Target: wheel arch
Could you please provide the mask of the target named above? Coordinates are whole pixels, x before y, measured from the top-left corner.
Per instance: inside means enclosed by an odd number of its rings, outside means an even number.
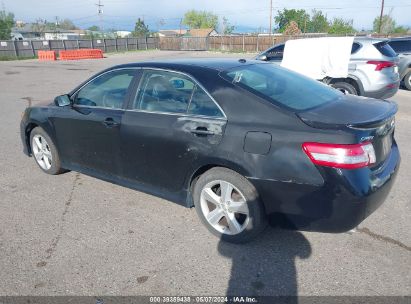
[[[50,127],[50,126],[47,125],[49,124],[41,123],[40,122],[35,120],[30,120],[26,125],[24,134],[25,138],[25,141],[29,155],[31,155],[32,151],[31,150],[30,135],[33,129],[37,127],[39,127],[43,129],[51,139],[55,145],[55,141],[56,142]]]
[[[410,72],[411,72],[411,63],[409,63],[408,66],[403,72],[400,76],[400,79],[403,81],[406,75]]]
[[[226,168],[234,171],[244,176],[249,176],[248,171],[244,168],[234,163],[226,162],[220,162],[216,161],[211,163],[203,164],[199,165],[187,179],[186,184],[187,194],[186,201],[187,207],[193,207],[194,203],[192,197],[193,190],[196,182],[202,174],[213,168],[217,167]]]
[[[40,126],[39,125],[37,122],[30,122],[26,125],[24,134],[25,136],[25,143],[27,147],[27,150],[30,156],[32,154],[32,150],[30,140],[30,135],[33,129]]]
[[[362,96],[363,94],[364,96],[364,89],[361,82],[358,78],[349,76],[351,77],[343,78],[332,78],[326,83],[330,85],[339,82],[345,82],[351,84],[357,91],[358,95]]]

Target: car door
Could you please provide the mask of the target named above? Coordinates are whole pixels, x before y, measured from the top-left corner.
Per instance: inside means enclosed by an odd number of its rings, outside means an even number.
[[[200,84],[188,76],[178,72],[152,69],[143,69],[141,79],[134,99],[130,99],[129,109],[124,113],[121,130],[122,175],[131,180],[172,192],[181,192],[186,177],[192,169],[196,160],[200,159],[204,155],[211,155],[221,141],[226,123],[225,115],[219,106],[203,88]]]
[[[62,160],[70,166],[75,166],[96,171],[99,173],[114,175],[118,175],[120,132],[121,121],[124,113],[124,107],[127,102],[129,94],[129,89],[136,73],[136,69],[121,69],[111,71],[100,75],[90,81],[73,95],[71,97],[73,103],[71,107],[64,107],[59,115],[54,120],[55,131]]]

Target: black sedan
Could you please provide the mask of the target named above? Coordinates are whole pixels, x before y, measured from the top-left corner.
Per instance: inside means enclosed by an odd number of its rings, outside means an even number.
[[[170,61],[138,63],[116,66],[97,74],[66,95],[58,96],[51,105],[27,107],[21,122],[21,135],[25,154],[32,156],[43,171],[50,174],[57,174],[72,170],[162,197],[189,207],[195,207],[200,218],[212,233],[230,242],[245,242],[259,234],[266,225],[268,216],[281,218],[301,229],[328,232],[346,231],[356,226],[385,200],[393,183],[400,161],[399,151],[394,137],[394,116],[398,108],[393,102],[346,95],[325,85],[275,65],[266,62],[228,59],[191,59]]]

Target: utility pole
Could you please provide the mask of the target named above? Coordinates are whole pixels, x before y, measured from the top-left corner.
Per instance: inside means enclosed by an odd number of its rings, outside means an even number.
[[[59,21],[59,17],[57,16],[55,16],[55,29],[54,34],[56,41],[57,39],[58,33]]]
[[[269,34],[271,37],[272,31],[272,14],[273,4],[272,0],[270,0],[270,14],[269,29]]]
[[[379,26],[378,33],[381,34],[382,22],[383,15],[384,9],[384,0],[382,0],[381,7],[381,11],[379,21]]]
[[[98,12],[100,28],[100,31],[103,32],[103,21],[102,19],[103,15],[102,17],[103,12],[102,7],[105,5],[101,4],[101,0],[99,0],[98,3],[99,4],[95,4],[98,8]]]

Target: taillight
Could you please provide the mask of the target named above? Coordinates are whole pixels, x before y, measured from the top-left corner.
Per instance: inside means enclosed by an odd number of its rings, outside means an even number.
[[[311,142],[307,142],[302,145],[304,151],[315,165],[332,167],[336,168],[351,169],[366,167],[376,162],[376,158],[374,149],[372,143],[366,142],[359,144],[331,144]]]
[[[395,63],[390,61],[367,61],[367,64],[371,64],[376,65],[375,70],[376,71],[381,71],[382,69],[391,67],[395,66]]]

